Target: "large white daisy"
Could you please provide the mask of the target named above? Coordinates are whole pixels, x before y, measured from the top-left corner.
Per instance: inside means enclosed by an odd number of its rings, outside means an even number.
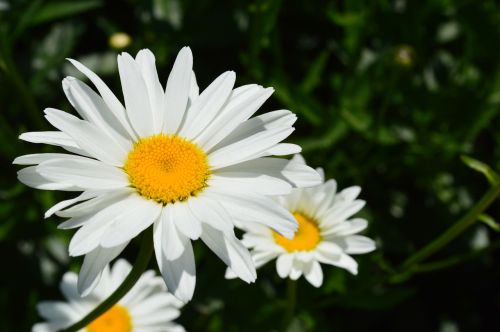
[[[366,204],[363,200],[356,199],[360,192],[360,187],[355,186],[347,188],[337,193],[337,185],[335,180],[331,179],[315,187],[299,189],[294,189],[291,194],[277,197],[281,205],[293,214],[299,226],[295,236],[291,239],[286,238],[268,227],[261,225],[251,225],[243,226],[246,230],[242,241],[247,248],[252,248],[252,256],[257,268],[276,258],[276,268],[280,277],[296,280],[302,275],[315,287],[321,286],[323,281],[323,275],[320,263],[331,265],[346,269],[353,274],[357,274],[358,263],[349,255],[367,253],[375,250],[375,243],[370,238],[355,234],[367,228],[367,220],[359,218],[349,219]],[[234,274],[229,267],[225,277],[233,278]],[[297,155],[293,160],[306,164],[301,156]],[[322,174],[323,170],[317,169]]]
[[[80,332],[182,332],[185,328],[172,321],[180,315],[180,310],[183,303],[167,292],[162,278],[155,276],[155,272],[151,270],[144,273],[127,295],[110,309],[87,326]],[[77,292],[77,275],[72,272],[65,273],[60,284],[61,291],[66,299],[66,302],[60,301],[44,301],[37,304],[38,313],[47,321],[33,325],[32,332],[53,332],[70,326],[84,317],[109,296],[124,280],[132,268],[126,260],[120,259],[114,263],[113,267],[104,269],[100,282],[94,290],[87,296],[83,298]]]
[[[230,71],[222,74],[200,94],[192,68],[192,54],[187,46],[179,52],[164,90],[159,81],[153,54],[148,50],[141,50],[135,59],[125,52],[118,56],[118,66],[125,103],[125,107],[98,76],[79,62],[70,60],[74,66],[89,78],[99,94],[77,78],[67,77],[62,81],[65,94],[82,119],[63,111],[49,108],[45,110],[45,117],[58,131],[24,133],[19,138],[31,142],[55,145],[75,154],[51,153],[27,155],[17,158],[14,163],[28,166],[17,173],[20,181],[35,188],[49,190],[82,191],[81,195],[57,204],[46,212],[46,217],[53,214],[70,219],[58,225],[62,229],[79,228],[70,242],[69,253],[73,256],[85,255],[78,282],[78,289],[84,295],[89,293],[98,281],[103,268],[122,251],[130,240],[154,223],[154,243],[157,262],[169,290],[184,302],[192,299],[195,283],[195,264],[190,240],[202,239],[241,279],[251,283],[257,277],[250,254],[234,235],[233,224],[239,220],[267,225],[286,237],[292,237],[297,225],[292,215],[273,201],[270,196],[290,193],[292,187],[312,186],[320,182],[317,172],[303,164],[269,156],[291,154],[300,151],[300,146],[280,142],[292,133],[296,115],[286,110],[279,110],[250,118],[274,91],[257,85],[246,85],[234,89],[235,73]]]

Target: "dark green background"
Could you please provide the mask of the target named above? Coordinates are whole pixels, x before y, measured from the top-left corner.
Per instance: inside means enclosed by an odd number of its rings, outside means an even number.
[[[38,318],[34,306],[40,300],[61,299],[57,286],[60,277],[68,268],[78,270],[80,259],[68,259],[66,251],[71,232],[56,230],[57,217],[43,220],[43,212],[57,201],[70,196],[63,193],[35,191],[17,182],[12,159],[21,154],[53,150],[49,147],[25,143],[16,139],[21,132],[50,130],[42,115],[46,106],[72,111],[62,92],[61,81],[65,75],[75,75],[65,57],[77,58],[92,67],[121,96],[115,60],[119,51],[110,47],[109,38],[115,32],[128,32],[133,42],[123,50],[135,54],[140,48],[150,48],[156,55],[161,81],[165,82],[174,57],[181,46],[190,45],[194,54],[194,66],[201,89],[226,69],[237,71],[237,85],[253,82],[277,89],[262,111],[287,108],[298,114],[297,129],[289,140],[303,145],[303,152],[311,166],[320,166],[343,187],[359,184],[363,189],[361,196],[368,203],[362,214],[371,222],[367,234],[380,244],[377,252],[359,257],[360,274],[355,277],[342,270],[324,265],[325,281],[319,290],[300,279],[297,316],[290,331],[457,331],[497,331],[500,323],[500,292],[499,235],[484,225],[476,224],[427,262],[455,259],[452,265],[400,279],[393,272],[404,260],[459,219],[488,189],[488,181],[460,161],[461,154],[469,155],[500,170],[500,2],[486,0],[385,1],[381,0],[311,1],[161,1],[48,1],[16,0],[7,11],[0,11],[0,146],[2,169],[0,180],[0,331],[27,331]],[[196,242],[198,284],[193,301],[186,306],[179,321],[190,331],[270,331],[280,326],[285,305],[285,281],[278,278],[273,263],[260,270],[257,282],[252,285],[223,279],[224,265],[208,249]],[[486,235],[490,243],[481,249],[471,244],[478,234]],[[491,217],[499,219],[500,205],[497,201],[487,211]],[[124,254],[132,261],[138,247],[131,244]]]

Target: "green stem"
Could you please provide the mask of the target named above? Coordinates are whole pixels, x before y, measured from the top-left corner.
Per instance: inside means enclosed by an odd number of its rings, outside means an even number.
[[[282,332],[286,331],[293,319],[295,311],[297,296],[297,281],[289,278],[287,281],[287,300],[285,313],[283,321],[283,325]]]
[[[424,260],[445,246],[478,220],[479,215],[500,195],[500,184],[498,184],[489,189],[478,203],[463,217],[436,239],[428,244],[406,260],[401,266],[401,270],[406,270]]]
[[[131,271],[121,285],[105,300],[92,311],[79,321],[67,328],[60,330],[60,332],[75,332],[84,328],[107,311],[117,303],[122,297],[126,295],[135,284],[146,269],[150,260],[153,250],[152,229],[152,225],[143,233],[142,238],[141,247],[135,262]]]

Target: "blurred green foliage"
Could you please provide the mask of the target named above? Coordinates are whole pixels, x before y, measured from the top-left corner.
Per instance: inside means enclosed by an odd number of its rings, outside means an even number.
[[[461,162],[460,155],[475,157],[464,162],[491,178],[500,165],[500,3],[492,0],[397,0],[291,1],[269,0],[248,1],[178,0],[121,1],[79,0],[72,1],[13,0],[0,2],[0,150],[3,168],[0,178],[0,251],[3,257],[0,278],[0,331],[27,331],[38,319],[35,308],[37,301],[61,298],[57,286],[60,276],[69,268],[77,270],[81,260],[66,257],[69,232],[56,230],[57,218],[44,221],[42,213],[65,194],[31,190],[16,181],[16,169],[9,164],[18,154],[51,151],[50,147],[24,143],[16,139],[21,132],[49,130],[41,114],[45,106],[72,111],[62,92],[60,80],[67,75],[78,75],[64,58],[73,57],[93,68],[120,94],[115,55],[122,50],[133,53],[148,47],[156,54],[161,79],[165,81],[175,53],[186,44],[193,49],[198,82],[203,88],[223,70],[236,70],[239,85],[252,82],[274,87],[277,91],[263,109],[289,108],[300,117],[291,140],[300,144],[310,165],[323,167],[343,187],[356,184],[363,187],[362,197],[368,202],[363,214],[371,223],[368,234],[379,242],[379,251],[358,258],[361,273],[355,277],[340,269],[325,267],[325,283],[319,290],[300,280],[297,315],[288,331],[496,331],[500,322],[500,277],[498,224],[500,203],[493,203],[481,220],[412,273],[399,278],[396,269],[403,261],[454,223],[489,189],[488,181]],[[190,331],[270,331],[279,327],[286,304],[286,282],[278,278],[272,263],[259,270],[259,278],[254,285],[224,280],[224,264],[197,242],[197,288],[194,300],[185,308],[179,321]],[[130,43],[113,41],[109,38],[121,31],[129,35]],[[138,248],[131,245],[124,254],[132,261]]]

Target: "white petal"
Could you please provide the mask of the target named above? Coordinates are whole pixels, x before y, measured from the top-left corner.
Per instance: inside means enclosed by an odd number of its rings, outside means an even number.
[[[345,269],[351,273],[355,275],[358,273],[358,265],[356,261],[349,256],[343,253],[334,253],[323,251],[317,250],[316,254],[316,258],[321,262],[327,264],[333,265]]]
[[[123,147],[111,141],[110,137],[99,129],[90,123],[79,119],[68,113],[52,109],[45,109],[47,120],[55,127],[72,137],[78,146],[94,157],[107,163],[116,166],[122,166],[125,159],[128,153]]]
[[[136,136],[129,123],[127,117],[126,112],[123,106],[116,96],[112,92],[104,82],[96,74],[79,62],[72,59],[68,59],[78,70],[88,77],[97,89],[99,93],[102,97],[108,108],[120,122],[127,131],[131,137],[136,137]]]
[[[199,96],[199,87],[197,83],[196,76],[194,72],[195,71],[192,71],[190,88],[189,97],[190,104],[192,105],[194,102]]]
[[[257,85],[249,85],[234,89],[228,101],[219,114],[200,134],[194,141],[198,143],[204,150],[209,151],[217,144],[234,130],[238,126],[245,121],[256,112],[274,91],[272,88],[265,89]]]
[[[211,123],[222,107],[228,98],[234,85],[235,79],[235,72],[225,72],[212,82],[201,94],[189,109],[185,122],[180,131],[180,135],[190,138],[196,137],[207,125]]]
[[[102,272],[109,262],[118,256],[128,244],[128,242],[112,248],[106,248],[98,247],[86,255],[79,273],[78,280],[78,292],[84,297],[88,295],[97,285],[100,279]]]
[[[136,55],[136,61],[139,66],[147,88],[151,108],[153,119],[154,132],[157,134],[160,133],[163,126],[164,108],[164,92],[161,84],[159,81],[155,63],[155,58],[152,52],[147,49],[143,49]]]
[[[101,240],[101,246],[105,248],[117,246],[135,237],[153,223],[159,216],[161,212],[162,205],[152,200],[145,199],[137,195],[132,195],[130,204],[133,205],[133,209],[131,209],[125,213],[121,214],[105,232]]]
[[[280,128],[290,128],[297,119],[296,115],[287,110],[277,110],[260,115],[252,118],[239,124],[233,131],[214,147],[211,151],[215,151],[225,146],[230,145],[263,131]],[[268,149],[275,145],[268,145]]]
[[[292,254],[283,254],[278,257],[276,261],[276,267],[278,275],[282,278],[287,278],[290,273],[292,267],[294,255]]]
[[[248,194],[242,195],[233,195],[222,192],[214,192],[212,189],[210,194],[215,195],[226,210],[233,218],[247,222],[263,224],[273,229],[287,238],[293,238],[298,225],[294,217],[285,209],[271,199],[265,196]]]
[[[154,241],[156,250],[163,253],[166,259],[170,260],[174,260],[180,257],[180,256],[184,250],[184,240],[183,242],[184,235],[180,234],[179,233],[175,225],[175,221],[170,218],[170,211],[171,205],[167,205],[162,210],[160,217],[154,222]]]
[[[24,133],[19,136],[19,139],[29,142],[34,143],[47,144],[61,147],[68,151],[82,155],[89,156],[89,154],[78,146],[74,139],[65,133],[58,131],[45,131],[43,132],[30,132]]]
[[[137,211],[143,208],[142,198],[137,198],[136,194],[130,194],[119,201],[100,210],[95,213],[72,219],[75,223],[83,225],[74,235],[71,240],[69,246],[69,252],[71,256],[77,256],[85,254],[94,249],[103,241],[117,241],[111,240],[104,236],[108,229],[112,226],[114,222],[128,218],[132,215],[137,215]],[[121,241],[122,235],[112,234],[116,237],[120,236]],[[129,241],[132,237],[125,239]],[[141,220],[138,222],[142,225]],[[116,245],[121,244],[116,242]]]
[[[20,156],[14,159],[13,164],[24,165],[35,165],[47,161],[54,159],[74,159],[79,160],[80,156],[70,154],[54,153],[41,153],[37,154],[31,154]]]
[[[163,278],[170,292],[186,304],[193,296],[196,280],[196,274],[194,256],[191,243],[189,239],[181,234],[179,234],[183,243],[183,252],[177,259],[171,260],[167,259],[165,253],[165,248],[163,247],[163,243],[159,243],[160,247],[158,247],[155,241],[155,253],[159,268]]]
[[[56,215],[63,217],[79,217],[94,213],[103,209],[126,198],[128,196],[134,191],[130,188],[124,188],[115,191],[109,192],[104,193],[97,197],[74,206],[62,211],[57,212]]]
[[[293,161],[280,158],[271,158],[267,157],[247,161],[239,164],[226,167],[219,169],[215,172],[215,175],[221,174],[220,175],[236,173],[243,173],[249,177],[254,174],[263,174],[287,181],[289,183],[295,187],[304,187],[316,185],[320,183],[320,177],[316,171],[310,167]]]
[[[323,225],[331,225],[342,222],[356,213],[362,209],[365,205],[365,201],[361,200],[356,200],[354,201],[343,201],[333,205],[330,209],[326,211],[324,216],[320,222]]]
[[[86,191],[80,195],[75,198],[59,202],[46,211],[44,215],[44,218],[48,218],[54,214],[54,213],[66,208],[71,205],[75,204],[75,203],[90,199],[96,197],[98,194],[94,192]]]
[[[171,220],[174,220],[177,228],[180,232],[191,239],[195,240],[199,238],[201,234],[202,230],[200,221],[192,214],[188,205],[186,202],[177,202],[172,204],[169,210]]]
[[[212,174],[207,182],[210,187],[217,187],[222,188],[226,191],[237,193],[245,193],[249,192],[258,194],[269,195],[283,195],[287,194],[291,191],[292,187],[288,182],[271,176],[255,173],[226,172],[222,173],[217,172],[216,174]]]
[[[362,231],[367,228],[368,223],[365,219],[357,218],[348,221],[342,222],[338,224],[334,224],[333,227],[326,228],[321,232],[322,236],[326,236],[330,235],[336,237],[341,237],[351,235]]]
[[[125,187],[129,185],[127,175],[121,170],[115,167],[108,165],[96,160],[83,157],[79,159],[56,159],[44,162],[36,167],[37,172],[47,179],[57,182],[68,183],[81,188],[94,189],[115,189]]]
[[[299,145],[288,143],[279,143],[258,155],[258,157],[275,156],[284,156],[299,153],[303,150],[302,149]]]
[[[315,260],[314,260],[309,264],[308,263],[307,268],[304,273],[305,277],[312,285],[316,287],[320,287],[322,285],[323,281],[323,273],[320,264]]]
[[[185,113],[189,95],[191,89],[192,67],[193,59],[191,51],[189,47],[183,47],[178,54],[168,79],[165,91],[165,104],[163,126],[163,130],[167,133],[176,133],[180,125]]]
[[[118,64],[119,74],[125,102],[126,110],[132,126],[140,137],[147,137],[154,134],[154,127],[153,116],[146,85],[138,65],[132,57],[127,53],[123,53],[118,56]]]
[[[69,321],[78,314],[75,311],[68,303],[57,301],[42,301],[37,306],[37,310],[40,316],[49,321]]]
[[[226,234],[205,223],[202,224],[203,230],[201,238],[206,245],[241,279],[248,283],[254,282],[256,278],[256,273],[253,261],[249,252],[234,235]]]
[[[371,239],[367,237],[359,235],[352,235],[345,238],[341,238],[335,239],[335,242],[339,244],[344,250],[348,254],[362,254],[370,252],[376,249],[375,242]]]
[[[214,170],[246,161],[254,158],[254,156],[265,150],[286,138],[293,132],[294,128],[290,127],[279,127],[257,132],[254,134],[241,140],[222,147],[209,154],[209,163]]]
[[[334,204],[335,203],[343,201],[351,201],[351,202],[355,200],[361,191],[361,188],[358,186],[353,186],[344,189],[337,194],[334,200]]]
[[[233,225],[232,220],[230,216],[221,204],[217,201],[213,199],[208,195],[199,195],[198,197],[194,197],[190,198],[187,202],[189,206],[190,210],[193,214],[199,221],[204,222],[209,224],[213,227],[225,233],[228,232],[232,234],[233,232]]]
[[[83,119],[93,124],[111,137],[115,143],[124,147],[124,149],[128,150],[132,147],[131,138],[126,130],[110,111],[100,96],[92,90],[89,86],[73,77],[66,77],[63,81],[63,88],[70,103],[77,111]]]
[[[69,183],[64,183],[60,182],[56,183],[44,177],[38,173],[35,166],[29,166],[18,171],[17,174],[18,180],[26,185],[37,189],[48,190],[55,190],[76,191],[80,191],[81,189]]]

